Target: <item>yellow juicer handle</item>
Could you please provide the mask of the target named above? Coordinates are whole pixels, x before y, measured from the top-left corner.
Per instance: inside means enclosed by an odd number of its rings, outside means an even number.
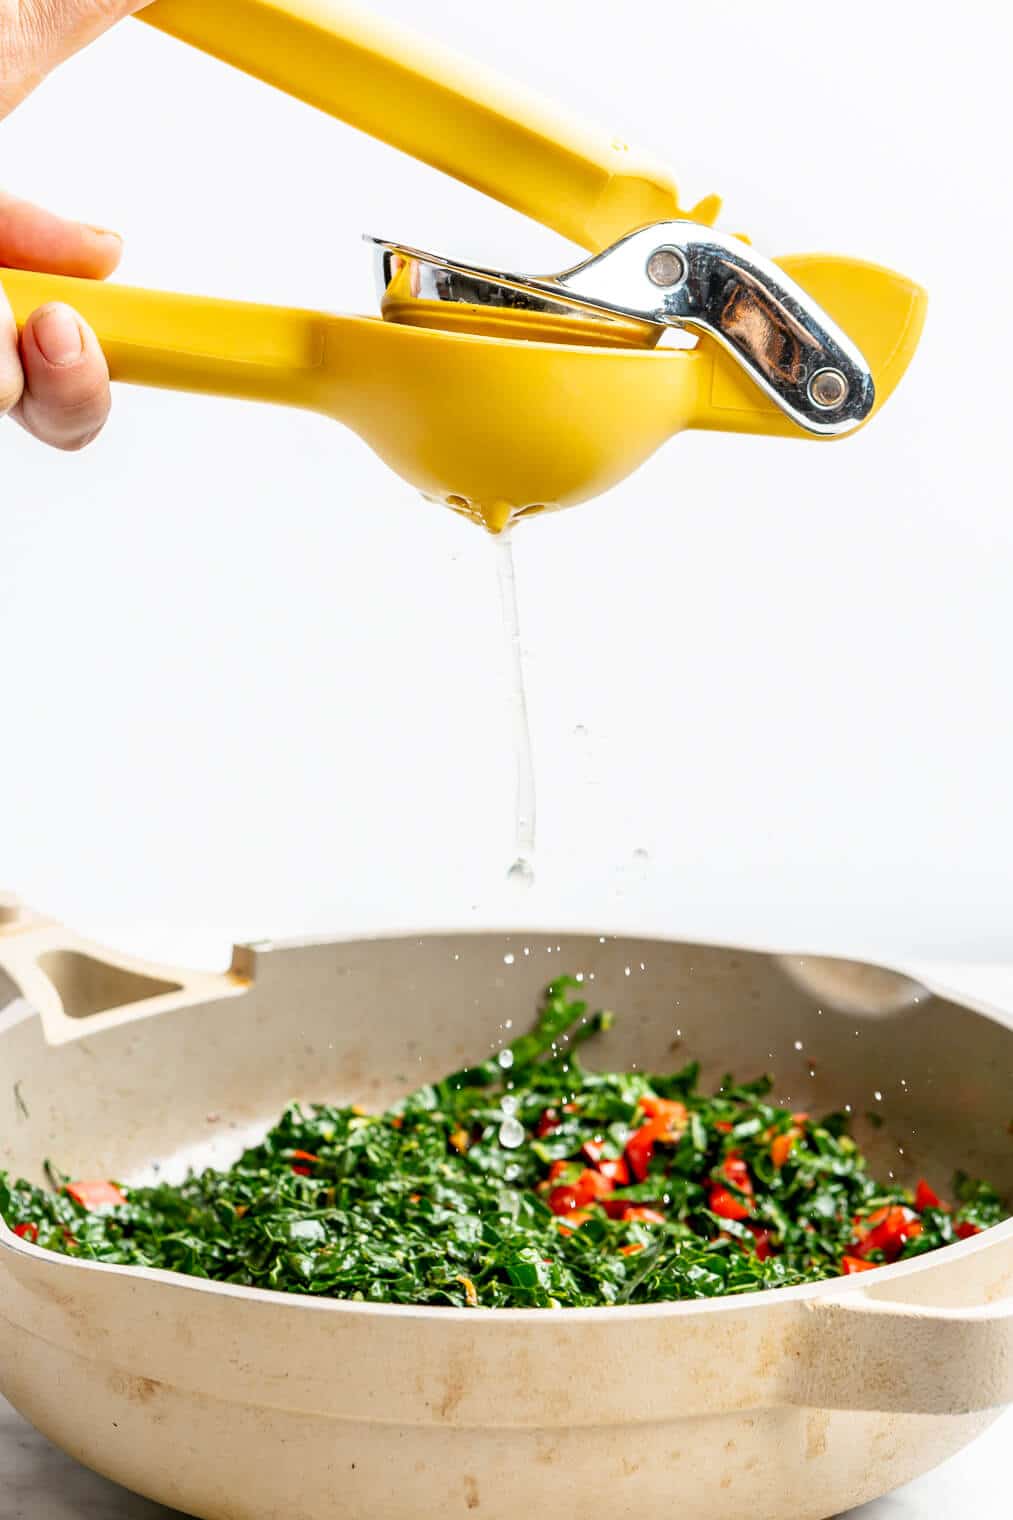
[[[4,268],[0,270],[0,290],[8,296],[19,330],[38,306],[53,301],[67,302],[93,327],[102,343],[112,379],[148,386],[316,408],[321,399],[323,370],[332,326],[357,321],[313,312],[165,292]]]
[[[527,215],[588,250],[597,253],[632,229],[651,222],[685,216],[708,223],[715,219],[720,203],[712,196],[690,211],[680,210],[677,190],[666,167],[472,62],[341,0],[159,0],[139,13],[140,19],[350,124]]]

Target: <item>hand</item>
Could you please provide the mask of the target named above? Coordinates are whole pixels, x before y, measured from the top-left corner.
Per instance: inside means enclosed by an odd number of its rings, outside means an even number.
[[[81,449],[99,433],[109,412],[109,372],[94,333],[67,305],[50,304],[32,314],[19,338],[10,308],[2,292],[2,266],[101,279],[109,275],[119,263],[122,244],[116,233],[66,221],[0,192],[0,418],[9,413],[34,437],[63,450]],[[51,70],[122,17],[142,8],[149,0],[0,0],[0,119],[10,113]]]

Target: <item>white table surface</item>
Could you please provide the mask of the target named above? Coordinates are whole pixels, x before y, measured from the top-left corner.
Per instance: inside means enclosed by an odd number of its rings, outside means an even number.
[[[81,1468],[28,1426],[0,1398],[0,1515],[3,1520],[180,1520],[174,1513],[133,1495]],[[893,1494],[850,1512],[847,1520],[987,1520],[1009,1520],[1009,1451],[1013,1438],[1013,1413],[1011,1409],[978,1441],[934,1472]],[[908,967],[938,987],[990,1006],[1004,1021],[1013,1022],[1013,970],[1009,966],[923,965]]]

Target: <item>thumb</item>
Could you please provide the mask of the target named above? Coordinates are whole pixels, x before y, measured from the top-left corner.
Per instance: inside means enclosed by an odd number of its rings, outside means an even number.
[[[109,275],[118,266],[123,245],[117,234],[79,222],[65,220],[30,203],[0,192],[0,281],[3,267],[15,267],[47,273],[55,273],[100,279]]]
[[[20,0],[12,20],[0,11],[0,50],[4,63],[0,84],[0,117],[10,113],[54,68],[125,16],[144,8],[152,0]]]

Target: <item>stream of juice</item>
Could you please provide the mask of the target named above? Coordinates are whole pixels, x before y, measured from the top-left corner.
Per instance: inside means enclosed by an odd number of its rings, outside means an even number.
[[[508,871],[508,879],[522,888],[533,885],[536,820],[535,778],[526,691],[511,531],[507,528],[493,539],[497,568],[510,684],[515,772],[515,825],[514,860]]]

